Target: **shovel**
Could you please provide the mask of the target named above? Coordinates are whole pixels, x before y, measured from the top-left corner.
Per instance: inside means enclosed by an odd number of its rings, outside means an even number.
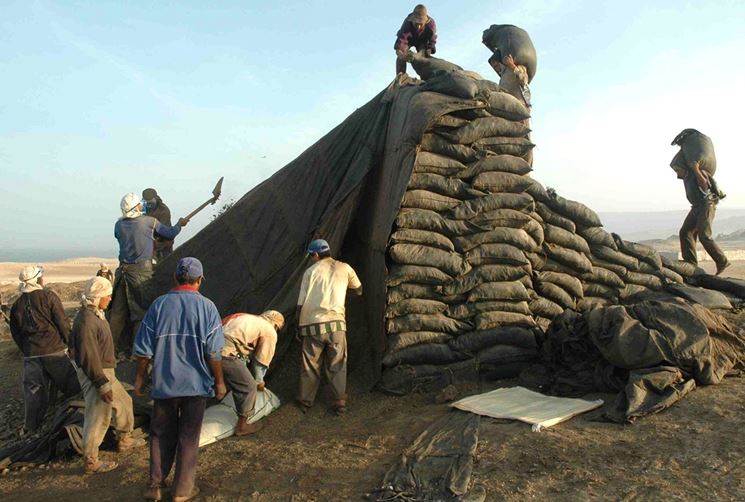
[[[212,192],[213,197],[206,201],[193,211],[183,218],[188,221],[194,216],[206,207],[211,204],[215,204],[221,194],[221,190],[224,177],[221,177],[215,186]]]

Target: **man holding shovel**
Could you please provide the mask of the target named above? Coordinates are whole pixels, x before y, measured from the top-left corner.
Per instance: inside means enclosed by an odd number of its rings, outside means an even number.
[[[139,329],[139,325],[152,299],[147,284],[153,274],[153,258],[155,234],[171,239],[176,237],[189,220],[181,217],[175,226],[165,226],[153,218],[144,214],[144,203],[133,193],[128,193],[122,199],[120,205],[122,216],[115,224],[114,235],[119,244],[119,266],[116,271],[111,306],[108,312],[109,323],[118,352],[130,353],[134,334]]]
[[[179,219],[175,226],[166,226],[153,217],[145,215],[145,206],[147,202],[138,198],[134,193],[129,193],[124,196],[120,205],[123,216],[116,222],[114,233],[119,243],[119,266],[116,272],[112,301],[108,314],[109,322],[118,351],[130,355],[134,334],[138,331],[141,321],[153,298],[149,286],[149,282],[153,275],[154,244],[157,236],[172,240],[180,233],[182,227],[187,225],[191,218],[207,206],[216,202],[221,194],[222,177],[212,191],[212,197],[185,217]]]

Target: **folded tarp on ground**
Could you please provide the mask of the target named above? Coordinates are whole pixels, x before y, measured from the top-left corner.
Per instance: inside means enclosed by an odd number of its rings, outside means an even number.
[[[380,488],[371,494],[372,499],[378,501],[401,500],[446,501],[467,500],[471,501],[484,500],[485,493],[476,492],[466,499],[468,493],[473,464],[473,457],[477,447],[480,420],[478,416],[454,410],[435,422],[417,437],[413,444],[404,451],[399,460],[386,474]]]
[[[464,398],[452,404],[455,408],[465,411],[494,418],[511,419],[517,420],[531,424],[534,431],[538,431],[565,421],[577,415],[602,406],[604,402],[600,399],[589,401],[588,400],[548,396],[520,387],[497,389],[493,391]]]
[[[556,395],[575,395],[592,391],[605,392],[620,392],[613,410],[606,415],[615,422],[629,422],[639,417],[660,411],[680,399],[697,384],[706,385],[719,383],[726,374],[745,360],[745,337],[743,331],[708,309],[676,298],[668,300],[649,300],[632,305],[599,307],[583,314],[568,310],[554,321],[547,334],[542,350],[544,384]],[[542,372],[534,367],[524,375],[531,380]]]

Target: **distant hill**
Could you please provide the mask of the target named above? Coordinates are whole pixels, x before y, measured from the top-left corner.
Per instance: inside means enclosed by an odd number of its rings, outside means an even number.
[[[686,209],[674,211],[644,212],[604,212],[598,213],[606,230],[620,234],[625,239],[635,241],[658,239],[665,240],[672,236],[677,237],[679,229],[687,213]],[[713,228],[715,235],[722,234],[735,234],[739,232],[745,233],[745,209],[733,209],[719,207]]]

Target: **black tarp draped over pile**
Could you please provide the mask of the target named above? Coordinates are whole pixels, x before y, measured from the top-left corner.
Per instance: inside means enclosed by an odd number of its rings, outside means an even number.
[[[175,262],[183,256],[195,256],[203,262],[206,279],[200,292],[215,302],[222,316],[237,312],[258,312],[270,308],[284,312],[291,327],[302,274],[310,264],[305,254],[309,241],[323,237],[330,243],[334,256],[348,262],[356,269],[364,287],[364,298],[349,302],[347,313],[350,369],[359,380],[371,384],[377,380],[385,344],[384,318],[385,300],[385,253],[392,226],[411,175],[418,145],[426,129],[440,116],[453,111],[486,106],[484,102],[454,98],[440,93],[421,91],[417,81],[400,75],[393,83],[289,164],[245,195],[222,215],[181,246],[157,267],[154,280],[157,293],[165,293],[172,285]],[[282,364],[295,336],[292,329],[285,329],[280,335],[272,371],[282,374],[288,365]]]

